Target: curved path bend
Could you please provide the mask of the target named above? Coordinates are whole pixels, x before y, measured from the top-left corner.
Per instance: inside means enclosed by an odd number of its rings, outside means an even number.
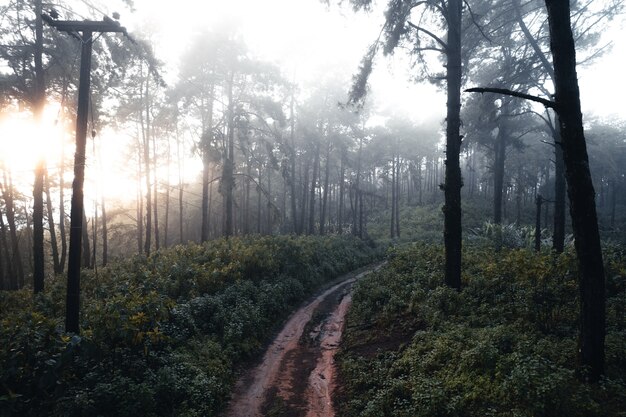
[[[233,396],[225,413],[224,417],[261,417],[269,413],[278,413],[283,416],[304,417],[333,417],[332,395],[335,381],[334,357],[342,335],[345,314],[350,306],[352,284],[381,266],[377,265],[363,269],[356,273],[349,274],[294,313],[268,348],[261,363],[246,373],[236,384]]]

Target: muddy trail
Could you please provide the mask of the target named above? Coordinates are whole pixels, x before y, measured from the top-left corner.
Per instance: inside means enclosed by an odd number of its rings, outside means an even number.
[[[237,383],[225,417],[255,417],[270,416],[293,417],[334,417],[332,402],[335,370],[333,360],[342,334],[344,318],[351,301],[351,289],[355,281],[373,271],[377,267],[370,267],[342,277],[336,284],[317,296],[293,314],[268,348],[261,362],[245,374]]]

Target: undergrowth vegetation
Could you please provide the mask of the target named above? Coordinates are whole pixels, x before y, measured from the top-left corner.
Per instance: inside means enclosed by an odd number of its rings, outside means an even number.
[[[148,257],[136,257],[96,271],[84,271],[82,279],[82,307],[81,336],[63,332],[65,280],[61,277],[47,283],[46,291],[35,299],[27,290],[0,293],[0,416],[213,416],[223,408],[230,394],[237,369],[255,356],[290,312],[317,289],[333,278],[379,258],[379,251],[356,239],[331,237],[283,237],[234,238],[214,241],[203,245],[180,246],[158,252]]]
[[[358,282],[338,358],[341,388],[336,403],[339,416],[380,417],[459,416],[625,416],[626,412],[626,255],[622,249],[608,248],[605,252],[607,287],[606,376],[599,384],[589,385],[579,382],[576,364],[578,317],[577,263],[572,250],[558,257],[548,252],[538,254],[524,249],[503,250],[499,253],[477,246],[466,248],[464,255],[463,290],[458,292],[443,286],[443,249],[439,246],[418,244],[392,253],[388,266]]]

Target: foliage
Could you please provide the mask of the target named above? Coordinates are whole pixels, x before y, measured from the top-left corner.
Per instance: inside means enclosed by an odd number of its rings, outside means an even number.
[[[359,282],[347,320],[344,346],[338,358],[342,395],[337,401],[340,416],[540,416],[557,415],[580,416],[621,416],[626,408],[626,337],[626,255],[622,249],[609,248],[604,251],[607,268],[607,374],[599,384],[587,385],[580,383],[575,371],[578,325],[577,263],[572,249],[559,256],[522,249],[503,249],[498,255],[489,249],[470,246],[464,253],[464,291],[458,292],[443,286],[443,254],[440,247],[421,244],[392,252],[387,267]]]
[[[238,367],[258,354],[276,328],[301,301],[331,279],[378,257],[378,250],[351,238],[289,237],[234,238],[176,247],[118,263],[97,271],[83,271],[81,336],[63,333],[64,280],[57,279],[47,283],[46,291],[35,299],[26,291],[0,293],[0,416],[85,416],[89,415],[112,416],[205,416],[216,415],[224,406],[230,394]]]

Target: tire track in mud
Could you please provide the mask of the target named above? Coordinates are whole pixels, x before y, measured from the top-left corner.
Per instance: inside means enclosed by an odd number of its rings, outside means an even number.
[[[357,274],[348,274],[345,278],[316,297],[309,303],[295,312],[289,319],[267,350],[261,363],[246,373],[236,384],[233,396],[223,417],[252,417],[271,416],[294,417],[334,417],[332,402],[335,370],[333,359],[341,338],[344,318],[351,301],[351,289],[354,282],[380,266],[366,268]]]

